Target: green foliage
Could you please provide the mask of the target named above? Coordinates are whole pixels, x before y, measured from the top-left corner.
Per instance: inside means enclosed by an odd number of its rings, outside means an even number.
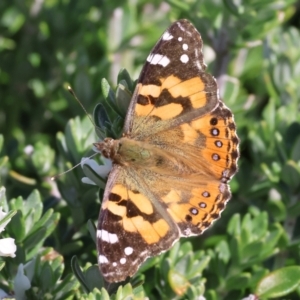
[[[240,299],[254,295],[260,299],[300,299],[299,217],[300,213],[300,42],[299,3],[294,0],[280,1],[192,0],[146,1],[51,1],[40,2],[0,2],[0,205],[7,214],[0,222],[0,226],[11,219],[0,235],[0,239],[13,237],[17,246],[16,257],[0,257],[0,289],[20,299],[171,299]],[[231,183],[232,197],[220,219],[202,236],[180,241],[169,251],[157,257],[148,259],[128,283],[106,285],[96,265],[95,225],[110,163],[98,155],[92,159],[86,158],[93,154],[93,142],[106,137],[117,137],[121,135],[125,114],[142,64],[162,32],[173,20],[187,18],[198,28],[204,41],[204,53],[209,71],[218,79],[221,97],[234,114],[241,143],[240,150],[239,171]],[[70,82],[87,111],[92,112],[96,130],[88,117],[79,118],[83,111],[64,87]],[[52,182],[51,177],[78,164],[82,165]]]

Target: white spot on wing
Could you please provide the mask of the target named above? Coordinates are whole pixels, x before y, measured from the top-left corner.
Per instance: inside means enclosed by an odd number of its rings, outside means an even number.
[[[184,54],[182,55],[181,55],[180,59],[182,63],[186,63],[190,60],[189,59],[188,55]]]
[[[189,236],[191,233],[191,229],[189,228],[187,228],[183,230],[185,236]]]
[[[178,27],[183,31],[185,31],[185,29],[181,24],[180,22],[177,22]]]
[[[102,255],[99,255],[99,256],[98,260],[100,264],[108,263],[109,262],[106,256]]]
[[[197,59],[196,62],[197,63],[195,63],[199,70],[202,70],[202,68],[200,63]]]
[[[150,62],[151,62],[152,58],[153,58],[153,54],[149,54],[147,58],[147,61]]]
[[[97,230],[97,237],[101,239],[103,241],[113,244],[118,242],[119,240],[117,235],[113,233],[109,233],[108,231],[101,229],[103,230]]]
[[[161,65],[164,67],[168,65],[170,63],[170,59],[169,61],[168,57],[164,56],[163,57],[159,63]]]
[[[152,53],[151,60],[149,61],[148,59],[146,60],[150,62],[150,65],[151,64],[156,65],[158,64],[164,66],[162,67],[166,67],[170,62],[169,58],[166,56],[164,56],[160,54],[155,54],[153,55]]]
[[[226,188],[226,185],[224,184],[220,184],[219,189],[221,193],[224,193]]]
[[[198,210],[194,208],[191,210],[191,212],[192,214],[197,215],[198,214]]]
[[[182,41],[182,37],[178,37],[178,41]]]
[[[220,99],[219,90],[218,88],[217,91],[217,98]],[[214,77],[215,83],[216,81]]]
[[[230,170],[226,169],[222,172],[222,176],[224,177],[228,177],[229,175],[229,171]],[[219,140],[220,144],[219,144],[221,148],[221,143]]]
[[[111,264],[115,267],[118,265],[116,264],[118,263],[114,262]]]
[[[170,40],[174,37],[167,31],[163,34],[162,39],[165,40]]]
[[[115,271],[109,272],[105,272],[102,270],[100,271],[104,274],[103,275],[105,274],[105,276],[110,277],[115,276],[116,272],[115,274]]]
[[[131,247],[126,247],[124,250],[125,254],[127,255],[131,255],[133,252],[133,248]]]
[[[161,60],[163,56],[159,54],[154,54],[152,60],[151,59],[151,64],[155,64],[154,65],[158,64],[160,60]]]
[[[183,44],[182,46],[183,50],[187,50],[188,49],[188,45],[187,44]]]
[[[126,262],[126,258],[121,258],[120,261],[121,264],[125,264]]]

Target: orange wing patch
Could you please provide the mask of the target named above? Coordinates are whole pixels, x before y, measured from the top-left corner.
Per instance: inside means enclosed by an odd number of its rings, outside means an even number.
[[[125,214],[126,210],[126,206],[122,205],[120,205],[121,201],[129,201],[129,200],[136,205],[141,212],[149,215],[153,213],[153,207],[150,200],[145,196],[141,193],[132,191],[123,185],[121,184],[116,184],[112,189],[110,195],[109,201],[105,202],[102,207],[104,208],[108,208],[110,211],[116,215],[122,216]]]
[[[218,218],[222,210],[224,209],[226,202],[230,197],[230,193],[226,184],[216,182],[208,182],[201,187],[192,189],[189,197],[185,199],[184,198],[178,201],[178,197],[180,197],[180,191],[172,190],[164,197],[162,199],[168,206],[168,211],[169,213],[179,226],[183,235],[186,236],[193,234],[199,234],[209,227],[214,220]],[[171,201],[172,197],[174,201]]]
[[[161,238],[165,237],[168,232],[170,228],[166,221],[162,219],[161,219],[154,223],[147,221],[140,216],[136,216],[136,217],[129,218],[129,219],[132,223],[145,242],[150,245],[158,242],[162,239]],[[124,225],[124,229],[126,230],[125,227]]]
[[[179,115],[183,110],[183,108],[181,104],[174,103],[170,103],[170,104],[155,108],[155,113],[153,112],[154,106],[152,105],[143,106],[138,104],[135,111],[138,116],[142,116],[155,115],[155,116],[165,120],[166,119],[171,119]]]
[[[108,200],[103,203],[102,209],[108,209],[112,214],[121,218],[119,222],[123,227],[125,231],[133,233],[139,233],[146,243],[151,244],[157,243],[161,238],[166,236],[170,228],[167,222],[163,219],[159,219],[153,222],[150,221],[156,216],[150,200],[144,195],[136,191],[132,191],[121,184],[116,184],[112,189],[109,195]]]
[[[183,80],[173,75],[166,78],[160,78],[161,85],[156,85],[152,84],[146,85],[138,84],[136,88],[138,97],[135,112],[137,116],[146,116],[153,115],[161,119],[165,120],[174,118],[184,111],[184,107],[182,103],[176,103],[176,99],[182,98],[186,98],[194,109],[196,109],[206,106],[207,100],[205,89],[205,85],[201,78],[197,76],[187,80]],[[169,97],[165,96],[162,96],[163,91],[167,92]],[[158,101],[164,101],[161,103]]]

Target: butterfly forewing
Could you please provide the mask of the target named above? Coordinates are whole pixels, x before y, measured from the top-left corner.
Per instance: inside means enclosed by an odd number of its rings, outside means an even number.
[[[237,172],[238,142],[233,115],[219,98],[215,79],[204,71],[206,67],[203,60],[201,35],[188,20],[179,20],[171,25],[162,36],[149,55],[143,68],[126,117],[123,136],[120,140],[98,143],[98,149],[107,157],[113,160],[114,166],[109,176],[103,199],[97,230],[98,258],[100,269],[105,279],[110,282],[122,281],[136,273],[139,267],[146,259],[169,249],[180,236],[199,235],[217,219],[231,195],[227,181]]]
[[[140,134],[141,128],[141,122],[145,123],[154,130],[166,129],[191,120],[212,110],[218,103],[217,87],[215,79],[209,74],[205,73],[206,66],[203,62],[202,46],[202,42],[200,34],[191,23],[186,20],[181,20],[174,23],[165,32],[149,55],[143,68],[136,89],[135,94],[130,105],[125,123],[124,132],[131,132],[131,136],[136,136]],[[143,134],[147,134],[144,129]]]

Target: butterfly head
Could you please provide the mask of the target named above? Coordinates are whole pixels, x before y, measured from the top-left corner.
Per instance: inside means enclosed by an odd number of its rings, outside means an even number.
[[[105,138],[104,140],[100,142],[94,143],[94,145],[98,151],[100,151],[102,155],[106,158],[110,159],[114,162],[118,161],[117,156],[119,148],[119,140],[115,140],[111,138]]]

